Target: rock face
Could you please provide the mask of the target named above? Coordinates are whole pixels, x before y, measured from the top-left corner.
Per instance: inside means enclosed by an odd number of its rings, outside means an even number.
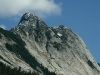
[[[92,56],[81,38],[75,33],[70,29],[62,25],[61,25],[57,27],[49,27],[38,17],[30,13],[25,13],[22,17],[18,25],[14,28],[12,28],[10,32],[14,35],[15,35],[18,37],[15,39],[7,40],[9,39],[5,37],[3,33],[1,33],[2,39],[1,37],[0,41],[2,41],[0,44],[0,53],[1,57],[5,57],[4,58],[0,60],[2,62],[12,67],[20,67],[23,69],[21,70],[29,71],[29,70],[33,71],[38,72],[39,75],[100,75],[100,68]],[[19,42],[17,41],[16,40],[16,39],[18,40],[19,38]],[[5,40],[5,41],[2,40],[6,39]]]

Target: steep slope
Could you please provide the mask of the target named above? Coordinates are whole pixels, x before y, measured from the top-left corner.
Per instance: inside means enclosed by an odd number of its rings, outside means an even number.
[[[2,38],[0,40],[2,41],[1,44],[0,53],[1,56],[6,58],[2,59],[1,62],[3,62],[11,66],[17,67],[16,66],[15,62],[20,63],[16,65],[19,66],[23,69],[21,70],[29,70],[34,71],[39,73],[39,75],[77,75],[100,75],[100,68],[92,56],[81,38],[75,33],[70,29],[61,25],[57,27],[49,27],[38,17],[30,13],[25,13],[22,17],[17,27],[11,29],[10,33],[17,37],[15,37],[10,40],[8,40],[8,38],[4,36],[6,34],[1,33]],[[4,54],[3,52],[9,53],[5,55]],[[14,60],[16,59],[13,57],[15,57],[19,60]],[[14,65],[12,65],[8,64],[10,63]],[[9,59],[7,58],[9,55]],[[12,60],[8,60],[12,58]],[[17,61],[20,60],[21,62]],[[3,41],[4,39],[5,41],[5,42]],[[18,39],[19,41],[19,42],[17,41]],[[4,50],[6,51],[1,51]],[[8,55],[7,57],[5,56]],[[23,67],[22,65],[23,63]],[[5,60],[7,61],[4,61]],[[15,63],[12,63],[13,62]]]
[[[0,29],[0,62],[3,62],[4,64],[8,64],[6,65],[13,67],[11,68],[16,67],[18,67],[16,68],[22,67],[22,69],[28,71],[28,70],[32,70],[32,69],[23,59],[22,61],[21,54],[20,56],[17,52],[17,48],[19,50],[21,49],[19,49],[15,46],[20,46],[18,47],[23,46],[24,48],[25,42],[21,40],[20,36],[16,35],[10,31],[4,30],[1,28]]]
[[[43,73],[41,74],[46,75],[55,75],[55,73],[48,71],[48,69],[41,65],[35,58],[36,57],[32,57],[32,56],[25,47],[26,44],[25,43],[21,38],[19,35],[15,34],[14,33],[10,31],[4,30],[1,28],[0,29],[0,42],[1,40],[0,45],[0,62],[1,62],[12,68],[19,68],[23,71],[36,73],[39,74]]]
[[[34,72],[34,73],[22,71],[21,72],[20,68],[12,68],[8,66],[7,66],[4,64],[0,62],[0,75],[38,75],[38,74]]]

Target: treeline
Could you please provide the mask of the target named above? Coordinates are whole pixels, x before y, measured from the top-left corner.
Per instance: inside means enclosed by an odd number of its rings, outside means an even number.
[[[39,75],[36,73],[34,73],[22,71],[21,71],[20,67],[19,69],[15,68],[12,69],[9,67],[0,62],[0,75]]]

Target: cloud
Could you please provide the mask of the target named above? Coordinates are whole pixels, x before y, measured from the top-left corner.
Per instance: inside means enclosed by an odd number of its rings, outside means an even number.
[[[37,15],[42,16],[53,15],[57,15],[61,14],[61,8],[60,3],[58,4],[55,3],[54,0],[0,0],[0,16],[4,17],[5,16],[16,16],[21,15],[26,12],[31,12]]]
[[[4,25],[0,25],[1,28],[6,29],[6,26]]]

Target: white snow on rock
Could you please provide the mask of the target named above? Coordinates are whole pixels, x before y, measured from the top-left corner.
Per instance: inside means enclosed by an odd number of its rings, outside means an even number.
[[[63,35],[61,33],[57,33],[57,35],[61,37]]]

